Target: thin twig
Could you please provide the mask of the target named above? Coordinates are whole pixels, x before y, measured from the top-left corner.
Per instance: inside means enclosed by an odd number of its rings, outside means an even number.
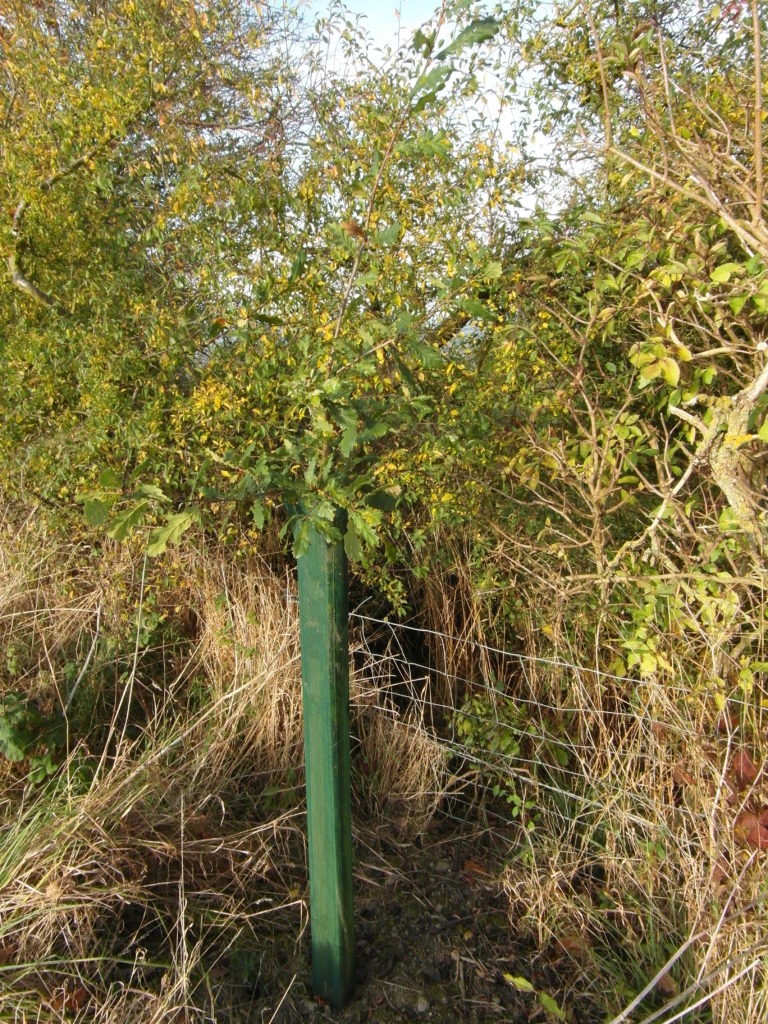
[[[611,113],[608,92],[608,88],[604,65],[604,60],[599,37],[593,17],[588,5],[585,0],[581,0],[581,5],[588,22],[597,53],[604,107],[604,121],[605,147],[608,151],[612,145]]]
[[[762,91],[761,44],[761,28],[757,0],[751,0],[751,5],[753,33],[754,67],[754,155],[755,177],[755,199],[752,224],[754,228],[758,227],[762,218],[763,193],[764,187],[763,172],[762,114],[763,110]]]

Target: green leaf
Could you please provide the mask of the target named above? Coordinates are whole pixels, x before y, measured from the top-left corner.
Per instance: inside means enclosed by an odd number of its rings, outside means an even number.
[[[509,973],[504,973],[503,978],[518,991],[527,992],[534,992],[535,990],[534,986],[525,978],[521,976],[513,976]]]
[[[413,108],[413,113],[419,113],[436,98],[438,92],[443,88],[453,69],[451,64],[437,65],[417,80],[412,92],[412,96],[416,101]]]
[[[108,535],[117,542],[123,542],[130,536],[134,529],[142,523],[149,504],[148,500],[142,499],[119,514],[115,517],[108,531]]]
[[[182,535],[194,524],[200,522],[200,516],[197,508],[187,511],[167,515],[166,525],[152,529],[147,548],[147,553],[150,557],[154,557],[164,552],[169,543],[178,543]]]
[[[680,370],[676,361],[670,357],[665,357],[659,360],[658,366],[662,377],[669,385],[676,386],[680,378]]]
[[[739,528],[740,524],[739,519],[735,511],[730,506],[726,506],[722,511],[719,517],[718,524],[721,533],[726,533]]]
[[[291,266],[288,279],[285,287],[289,288],[299,279],[305,267],[307,258],[306,252],[302,247],[299,251]]]
[[[375,243],[382,246],[390,246],[398,242],[402,231],[402,224],[398,221],[396,221],[385,229],[378,232],[374,239]]]
[[[710,275],[710,279],[715,283],[727,283],[734,273],[741,273],[743,269],[742,265],[734,262],[729,262],[720,265],[713,270]]]
[[[0,707],[0,753],[10,761],[15,762],[21,761],[25,758],[27,749],[32,741],[30,726],[29,706],[16,693],[9,693]]]
[[[345,551],[349,560],[355,562],[360,560],[362,556],[363,550],[361,539],[355,528],[354,524],[350,519],[344,538],[344,545]]]
[[[309,523],[307,519],[302,519],[294,529],[294,539],[292,547],[292,553],[297,560],[307,553],[310,544]]]
[[[648,254],[645,249],[636,249],[627,254],[624,264],[625,269],[629,270],[642,265],[645,261]]]
[[[138,487],[137,492],[149,498],[165,503],[170,502],[170,498],[157,486],[152,484],[142,484]]]
[[[427,36],[420,27],[414,35],[411,45],[416,52],[422,52],[426,57],[430,53],[435,41],[435,33],[434,31]]]
[[[442,358],[439,352],[431,346],[421,342],[415,341],[411,341],[409,346],[424,368],[433,369],[442,366],[443,362]]]
[[[357,440],[358,430],[356,422],[352,423],[350,422],[346,427],[343,432],[340,444],[340,450],[345,459],[350,456],[355,446]]]
[[[103,525],[107,518],[108,508],[107,504],[103,501],[97,498],[85,499],[84,508],[85,518],[89,526],[99,526]]]
[[[768,444],[768,416],[764,421],[757,434],[758,439]]]
[[[559,1020],[566,1021],[566,1015],[555,1000],[547,992],[538,992],[538,998],[540,1003],[544,1010]]]
[[[568,767],[570,762],[570,758],[567,750],[560,746],[555,746],[553,749],[554,756],[560,766],[564,767]]]
[[[382,419],[367,424],[364,430],[360,431],[359,436],[360,441],[363,442],[376,439],[385,435],[390,430],[390,425],[386,420]]]
[[[271,326],[283,326],[285,322],[283,318],[271,315],[250,312],[249,314],[249,318],[258,322],[267,324]]]
[[[741,295],[732,297],[727,301],[734,315],[737,316],[741,311],[750,296],[747,295]]]
[[[395,511],[397,501],[395,495],[388,491],[384,490],[380,490],[372,493],[366,496],[365,503],[369,506],[387,512]]]
[[[500,261],[490,260],[482,269],[481,276],[484,280],[493,281],[500,280],[502,273],[502,265]]]
[[[120,478],[118,476],[112,468],[107,468],[100,473],[98,480],[99,487],[105,489],[115,489],[120,488],[121,484]]]
[[[563,249],[555,253],[553,258],[555,269],[558,274],[562,273],[566,265],[573,255],[572,251],[569,249]]]
[[[449,44],[436,55],[436,59],[443,60],[447,57],[459,53],[465,48],[485,41],[491,38],[498,32],[500,24],[495,18],[487,17],[473,21]]]
[[[660,363],[657,361],[652,361],[640,367],[640,375],[643,380],[649,381],[658,377],[661,371]]]
[[[260,502],[256,501],[253,505],[251,513],[251,517],[255,528],[258,530],[262,530],[265,522],[265,514],[263,505]]]
[[[496,322],[496,316],[490,309],[477,299],[469,298],[462,303],[462,307],[474,318],[481,319],[487,322]]]

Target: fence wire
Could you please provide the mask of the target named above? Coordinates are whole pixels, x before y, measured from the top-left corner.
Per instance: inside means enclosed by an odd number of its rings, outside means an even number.
[[[673,720],[674,707],[665,700],[662,719],[652,706],[659,695],[632,677],[600,672],[557,658],[538,658],[432,630],[352,612],[354,677],[352,706],[388,716],[399,728],[425,736],[439,748],[461,778],[471,777],[475,799],[457,796],[450,805],[483,806],[483,812],[499,822],[525,828],[529,817],[524,809],[528,800],[538,806],[546,800],[565,823],[582,811],[596,817],[614,812],[620,802],[623,827],[650,828],[660,813],[682,819],[698,812],[661,796],[670,792],[670,786],[633,787],[633,793],[619,792],[638,766],[637,778],[647,777],[661,734],[685,741],[691,723]],[[458,673],[450,667],[449,652],[459,645],[472,654],[473,677]],[[408,650],[426,651],[427,645],[441,652],[442,665],[421,654],[409,657]],[[592,697],[606,680],[612,684],[604,705],[598,706]],[[482,667],[482,654],[493,654],[498,671],[490,674]],[[501,812],[504,799],[517,805],[512,817]],[[573,702],[574,690],[581,702]]]

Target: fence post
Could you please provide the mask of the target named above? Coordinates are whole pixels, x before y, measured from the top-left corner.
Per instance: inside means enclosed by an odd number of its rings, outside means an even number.
[[[349,731],[349,666],[347,565],[343,542],[332,542],[310,524],[309,549],[298,560],[298,572],[308,830],[313,985],[315,993],[335,1007],[343,1006],[352,992],[354,947],[353,930]],[[343,527],[343,514],[339,512],[336,525]]]

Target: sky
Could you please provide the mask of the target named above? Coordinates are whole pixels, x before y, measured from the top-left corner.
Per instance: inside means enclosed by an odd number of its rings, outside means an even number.
[[[439,0],[381,0],[366,3],[365,0],[349,0],[348,5],[350,11],[358,14],[365,15],[368,28],[382,45],[389,43],[394,46],[397,40],[398,26],[400,26],[400,43],[406,42],[417,28],[431,16],[439,6]]]
[[[401,46],[407,43],[417,28],[430,18],[440,6],[440,0],[367,0],[345,0],[345,6],[349,14],[362,16],[367,29],[374,38],[377,46],[383,48],[389,44],[394,50],[397,45],[399,28]],[[311,0],[311,9],[317,13],[322,13],[328,9],[328,0]]]

